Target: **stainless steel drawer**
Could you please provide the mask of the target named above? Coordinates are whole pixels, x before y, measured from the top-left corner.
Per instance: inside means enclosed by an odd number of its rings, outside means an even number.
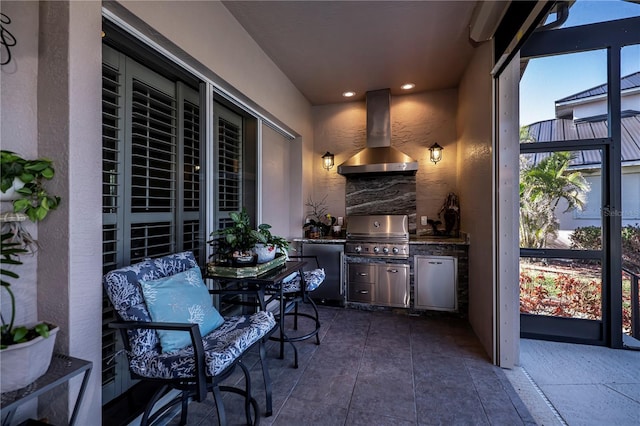
[[[374,303],[376,299],[376,288],[375,283],[359,283],[349,282],[348,289],[349,296],[348,300],[353,302],[368,303]]]
[[[349,283],[374,283],[376,279],[376,264],[356,263],[349,263],[348,267],[349,275]]]

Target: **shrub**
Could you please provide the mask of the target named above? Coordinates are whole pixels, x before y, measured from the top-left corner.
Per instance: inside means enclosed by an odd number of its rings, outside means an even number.
[[[584,227],[576,228],[570,236],[571,244],[572,249],[601,250],[601,228],[596,226],[588,226]]]
[[[622,252],[623,266],[639,275],[640,271],[640,226],[636,225],[629,225],[622,227],[621,233],[622,243]],[[601,228],[596,226],[588,226],[584,227],[576,228],[570,236],[571,244],[572,249],[599,250],[602,248],[601,241]]]

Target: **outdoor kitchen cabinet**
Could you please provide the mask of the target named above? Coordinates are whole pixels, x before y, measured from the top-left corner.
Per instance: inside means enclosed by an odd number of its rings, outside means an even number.
[[[366,264],[349,264],[348,269],[349,278],[348,281],[348,300],[353,302],[368,303],[370,304],[376,302],[376,286],[375,282],[376,276],[376,266],[372,264]]]
[[[457,291],[457,258],[450,256],[417,256],[414,256],[414,290],[415,294],[414,303],[414,308],[419,309],[445,311],[450,311],[454,312],[458,310]]]
[[[364,303],[381,306],[409,308],[409,265],[405,264],[375,263],[348,263],[348,301],[353,302]]]

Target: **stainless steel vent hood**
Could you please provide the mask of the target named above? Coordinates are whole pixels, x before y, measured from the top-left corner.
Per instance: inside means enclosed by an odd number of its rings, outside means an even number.
[[[387,173],[415,174],[418,168],[418,163],[409,156],[391,146],[390,96],[390,89],[384,89],[367,92],[366,97],[367,119],[367,137],[366,148],[356,154],[340,165],[337,170],[339,174],[346,175],[356,174]]]

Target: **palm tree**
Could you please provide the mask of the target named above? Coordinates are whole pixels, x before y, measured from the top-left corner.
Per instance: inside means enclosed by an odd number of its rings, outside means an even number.
[[[525,157],[521,155],[520,180],[520,243],[522,247],[537,248],[545,247],[549,238],[557,236],[558,222],[555,212],[561,199],[567,201],[567,207],[563,213],[584,208],[584,198],[589,189],[589,185],[580,172],[568,170],[573,156],[570,152],[554,152],[537,163],[527,162]]]

